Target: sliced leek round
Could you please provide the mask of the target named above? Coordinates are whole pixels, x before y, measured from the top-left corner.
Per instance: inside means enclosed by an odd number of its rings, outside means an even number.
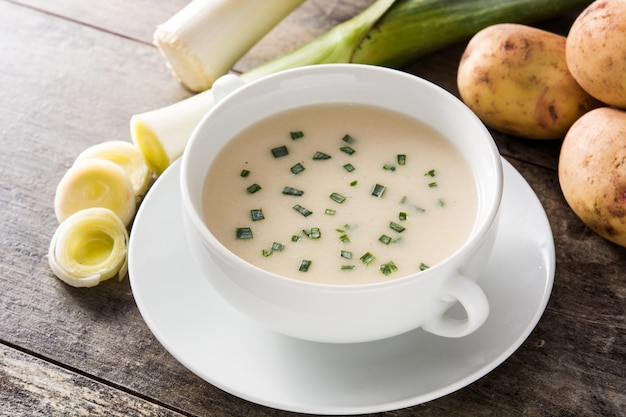
[[[76,162],[95,158],[108,160],[117,164],[125,170],[131,181],[136,196],[140,197],[145,194],[149,185],[151,175],[150,170],[140,150],[130,142],[120,141],[107,141],[92,146],[86,149],[77,156]]]
[[[92,207],[102,207],[110,209],[120,218],[124,225],[128,225],[134,216],[137,202],[133,186],[125,170],[115,163],[104,159],[87,159],[77,162],[68,170],[57,186],[54,204],[57,220],[61,223],[71,215],[80,210]]]
[[[118,276],[120,280],[127,274],[127,250],[129,235],[125,225],[115,213],[108,208],[94,207],[75,212],[63,221],[56,230],[51,241],[48,254],[48,262],[55,275],[61,280],[74,287],[92,287],[107,279]]]

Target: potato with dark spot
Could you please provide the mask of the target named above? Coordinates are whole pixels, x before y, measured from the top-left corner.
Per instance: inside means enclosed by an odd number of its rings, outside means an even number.
[[[580,85],[591,95],[609,105],[626,109],[626,0],[599,0],[594,2],[579,15],[573,24],[567,37],[566,48],[566,57],[569,70]]]
[[[563,142],[559,160],[558,175],[563,194],[570,207],[583,222],[599,235],[621,246],[626,247],[626,111],[608,107],[591,110],[572,125]]]
[[[457,77],[457,85],[462,99],[481,119],[489,127],[508,134],[534,139],[552,139],[563,138],[570,127],[579,117],[601,104],[579,86],[567,69],[565,53],[565,37],[521,24],[497,24],[481,30],[469,42],[460,61]]]

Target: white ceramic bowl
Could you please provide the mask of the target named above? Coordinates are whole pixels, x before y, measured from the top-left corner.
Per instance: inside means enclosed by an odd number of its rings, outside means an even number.
[[[224,79],[213,88],[219,101],[205,117],[194,132],[182,158],[181,175],[182,207],[185,230],[191,250],[201,269],[216,290],[235,308],[260,324],[283,334],[312,341],[340,343],[370,341],[393,336],[421,327],[428,332],[447,337],[462,337],[476,330],[488,317],[489,303],[477,282],[493,246],[503,185],[501,159],[491,136],[479,119],[458,99],[440,87],[410,74],[380,67],[349,64],[332,64],[299,68],[272,75],[238,88],[232,84],[233,78]],[[349,285],[315,284],[277,275],[254,266],[229,251],[215,238],[202,219],[203,183],[212,160],[229,139],[256,122],[269,116],[297,106],[324,103],[354,103],[372,105],[407,114],[432,126],[449,139],[467,159],[476,181],[478,192],[478,215],[470,236],[462,247],[445,260],[425,271],[381,283]],[[445,312],[456,303],[462,304],[466,318],[450,318]],[[216,265],[224,274],[214,273]]]

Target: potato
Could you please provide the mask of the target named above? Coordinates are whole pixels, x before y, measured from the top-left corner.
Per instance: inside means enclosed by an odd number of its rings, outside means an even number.
[[[571,125],[583,114],[600,104],[581,88],[568,71],[565,55],[565,37],[535,28],[519,24],[497,24],[481,30],[469,42],[460,61],[457,77],[457,85],[462,99],[482,120],[489,127],[512,135],[535,139],[550,139],[563,138]]]
[[[594,2],[579,15],[571,27],[566,42],[566,58],[569,69],[573,76],[588,93],[607,104],[626,109],[626,0],[599,0]]]
[[[604,107],[590,111],[575,122],[567,134],[563,142],[559,160],[558,175],[563,194],[568,204],[580,219],[595,232],[618,245],[626,247],[626,111],[608,107]]]

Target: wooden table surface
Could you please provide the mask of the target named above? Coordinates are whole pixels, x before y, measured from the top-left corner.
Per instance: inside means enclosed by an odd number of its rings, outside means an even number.
[[[46,258],[49,241],[57,224],[52,207],[56,185],[81,150],[106,140],[130,140],[129,121],[131,115],[173,103],[190,95],[172,76],[155,47],[151,45],[153,29],[185,5],[187,0],[156,2],[150,0],[91,2],[76,0],[0,0],[0,415],[13,416],[105,415],[110,416],[287,416],[295,414],[250,403],[210,385],[185,368],[164,349],[147,327],[136,305],[128,280],[111,280],[91,289],[69,288],[50,272]],[[388,416],[626,416],[626,250],[600,238],[583,225],[566,204],[560,192],[556,170],[560,142],[524,140],[493,133],[502,154],[520,172],[536,192],[547,213],[555,239],[557,268],[553,291],[545,313],[531,335],[513,355],[493,371],[463,389],[427,403],[380,414]],[[318,35],[367,6],[372,0],[308,0],[245,56],[234,69],[244,71]],[[424,77],[457,94],[455,82],[456,67],[464,44],[445,49],[405,70]],[[570,14],[535,24],[565,34],[575,15]]]

